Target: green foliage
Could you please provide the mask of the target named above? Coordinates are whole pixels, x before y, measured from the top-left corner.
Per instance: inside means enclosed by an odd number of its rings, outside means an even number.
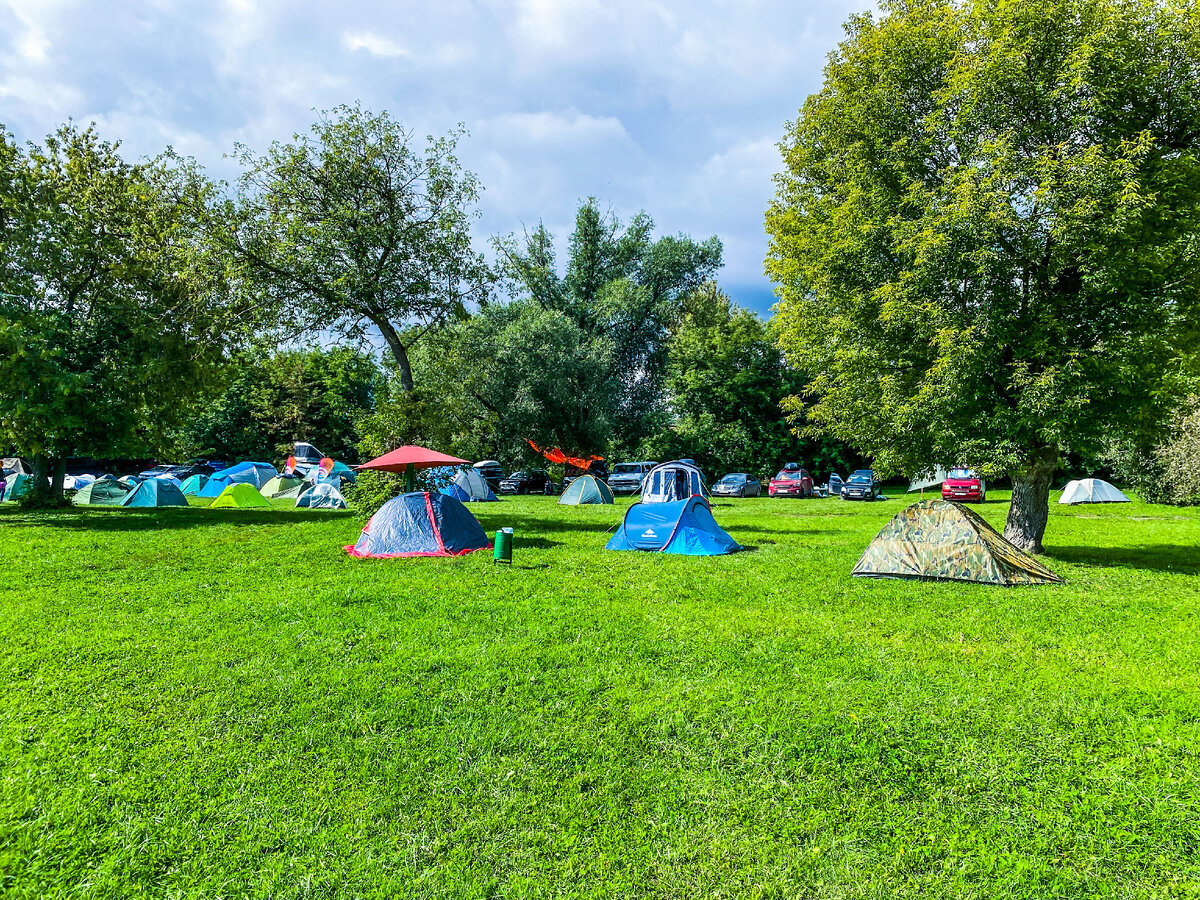
[[[1147,501],[1183,506],[1200,504],[1200,397],[1192,396],[1176,413],[1162,440],[1148,451],[1141,450],[1133,441],[1114,438],[1108,449],[1105,461],[1112,465],[1118,478],[1128,483]]]
[[[386,113],[374,114],[356,105],[323,113],[307,135],[296,135],[290,144],[275,143],[262,158],[240,146],[238,156],[245,169],[239,183],[239,227],[230,234],[245,275],[294,327],[330,332],[361,342],[373,327],[381,333],[394,357],[405,391],[414,388],[408,353],[426,331],[466,316],[468,302],[484,302],[490,277],[481,256],[472,249],[469,230],[479,192],[476,176],[462,170],[453,152],[462,129],[417,149],[412,134]]]
[[[23,152],[0,134],[0,229],[0,440],[49,471],[47,459],[76,455],[103,457],[152,455],[166,447],[215,376],[227,346],[238,343],[253,320],[253,310],[241,307],[227,282],[222,255],[207,240],[220,218],[213,185],[190,162],[168,154],[145,164],[130,165],[92,130],[68,126]],[[50,498],[61,498],[61,466]]]
[[[805,376],[785,365],[782,354],[768,333],[767,327],[753,312],[738,307],[712,283],[687,296],[681,321],[673,331],[667,347],[666,393],[670,398],[671,422],[631,454],[651,459],[693,458],[714,478],[727,471],[745,471],[767,478],[789,461],[800,461],[815,472],[845,471],[846,459],[840,447],[826,437],[801,441],[791,432],[780,405],[783,399],[804,389]]]
[[[372,357],[346,347],[325,351],[285,351],[269,357],[243,359],[230,368],[233,375],[223,393],[189,424],[185,435],[191,456],[272,461],[288,456],[296,440],[309,441],[327,456],[352,463],[358,461],[359,419],[370,414],[383,384],[383,375]]]
[[[520,296],[528,301],[512,314],[538,320],[537,337],[523,342],[519,331],[496,332],[499,345],[484,343],[472,349],[495,378],[475,393],[488,397],[503,429],[514,418],[533,440],[536,435],[572,454],[605,453],[611,440],[616,446],[634,446],[662,423],[667,349],[670,331],[682,315],[684,298],[718,271],[723,250],[716,236],[699,243],[683,235],[652,239],[653,221],[643,212],[623,226],[615,216],[603,214],[593,198],[581,205],[569,243],[569,257],[565,274],[558,274],[551,236],[541,225],[522,242],[512,237],[498,242],[505,273]],[[495,363],[504,358],[532,358],[545,348],[551,355],[547,366],[523,365],[515,372]],[[593,385],[585,387],[579,379],[590,371]],[[538,316],[530,307],[538,307],[546,314]]]
[[[809,421],[874,456],[884,471],[911,473],[931,464],[969,463],[982,471],[1045,484],[1061,452],[1094,458],[1107,435],[1152,432],[1178,387],[1179,354],[1200,297],[1200,77],[1200,34],[1194,5],[1132,0],[1016,0],[1005,4],[939,1],[885,4],[883,19],[855,15],[826,69],[824,88],[808,100],[783,142],[785,164],[767,220],[771,243],[767,270],[780,285],[780,341],[795,366],[814,374],[803,413]],[[1026,515],[1046,494],[1018,492],[1014,511]]]
[[[5,900],[153,897],[687,898],[1188,898],[1200,890],[1199,680],[1200,510],[1144,506],[1056,508],[1048,565],[1068,580],[1063,587],[1029,589],[854,579],[847,574],[874,534],[903,504],[752,500],[715,504],[718,521],[754,551],[711,560],[601,550],[625,506],[558,508],[554,498],[528,497],[472,507],[487,530],[516,528],[514,566],[496,567],[486,552],[455,560],[353,561],[342,550],[362,527],[348,514],[280,510],[85,510],[33,515],[0,508],[0,647],[0,879]],[[1004,501],[978,507],[993,524],[1003,524]]]

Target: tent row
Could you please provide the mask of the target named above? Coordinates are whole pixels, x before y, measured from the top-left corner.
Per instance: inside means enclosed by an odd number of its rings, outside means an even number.
[[[150,479],[131,485],[110,477],[104,477],[94,481],[75,494],[74,502],[79,505],[141,507],[188,506],[186,491],[164,479]],[[346,501],[336,486],[330,483],[312,485],[302,481],[303,491],[298,485],[273,495],[278,498],[294,492],[297,508],[326,509],[348,509]],[[266,495],[251,484],[243,482],[228,485],[213,500],[209,508],[273,508]]]

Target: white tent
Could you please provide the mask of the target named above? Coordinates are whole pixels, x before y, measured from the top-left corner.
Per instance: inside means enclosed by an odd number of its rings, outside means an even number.
[[[917,474],[911,481],[907,492],[913,492],[927,489],[939,486],[945,481],[948,476],[947,470],[939,466]]]
[[[154,477],[156,480],[167,481],[177,488],[182,488],[182,482],[177,478],[168,474],[161,474]]]
[[[337,487],[331,483],[321,483],[302,493],[298,498],[295,505],[296,508],[324,509],[348,509],[347,503]]]
[[[81,490],[89,484],[96,480],[95,476],[88,474],[82,474],[77,476],[65,475],[63,486],[65,490]]]
[[[642,483],[641,503],[668,502],[687,499],[692,496],[707,496],[708,492],[704,484],[702,474],[696,466],[688,462],[678,460],[657,465],[647,473]]]
[[[1112,485],[1100,479],[1089,478],[1072,481],[1065,487],[1059,500],[1060,504],[1072,505],[1086,503],[1119,503],[1130,502],[1129,498]]]
[[[460,470],[454,477],[451,482],[452,487],[458,489],[453,495],[462,502],[473,501],[496,501],[497,499],[480,471],[472,466]]]

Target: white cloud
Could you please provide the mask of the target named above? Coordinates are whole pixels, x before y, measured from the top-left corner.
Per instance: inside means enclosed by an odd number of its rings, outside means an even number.
[[[371,55],[381,57],[405,57],[411,55],[408,50],[393,40],[384,36],[365,31],[343,34],[343,45],[350,51],[364,50]]]

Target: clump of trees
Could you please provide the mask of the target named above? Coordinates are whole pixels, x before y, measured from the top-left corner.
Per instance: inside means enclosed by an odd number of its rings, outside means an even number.
[[[254,305],[232,287],[225,261],[211,237],[223,227],[224,208],[215,186],[191,162],[168,152],[148,162],[129,163],[93,130],[66,126],[38,145],[21,146],[0,130],[0,442],[31,460],[35,479],[29,502],[38,506],[61,503],[66,458],[76,456],[111,457],[152,455],[170,448],[178,431],[215,383],[229,352],[245,340],[254,326]]]
[[[1023,549],[1041,550],[1052,475],[1066,452],[1094,460],[1114,434],[1143,442],[1153,436],[1182,389],[1182,346],[1195,334],[1200,286],[1200,40],[1191,6],[1147,0],[1018,0],[1006,2],[885,2],[882,17],[855,16],[826,69],[824,88],[809,98],[781,144],[785,166],[766,220],[771,241],[767,267],[780,286],[778,334],[791,362],[814,376],[793,407],[800,423],[855,445],[893,474],[962,463],[1012,478],[1014,494],[1004,535]]]
[[[1200,396],[1192,396],[1176,413],[1158,444],[1146,450],[1127,440],[1114,440],[1105,458],[1121,480],[1131,485],[1143,499],[1149,502],[1183,506],[1200,504]]]

